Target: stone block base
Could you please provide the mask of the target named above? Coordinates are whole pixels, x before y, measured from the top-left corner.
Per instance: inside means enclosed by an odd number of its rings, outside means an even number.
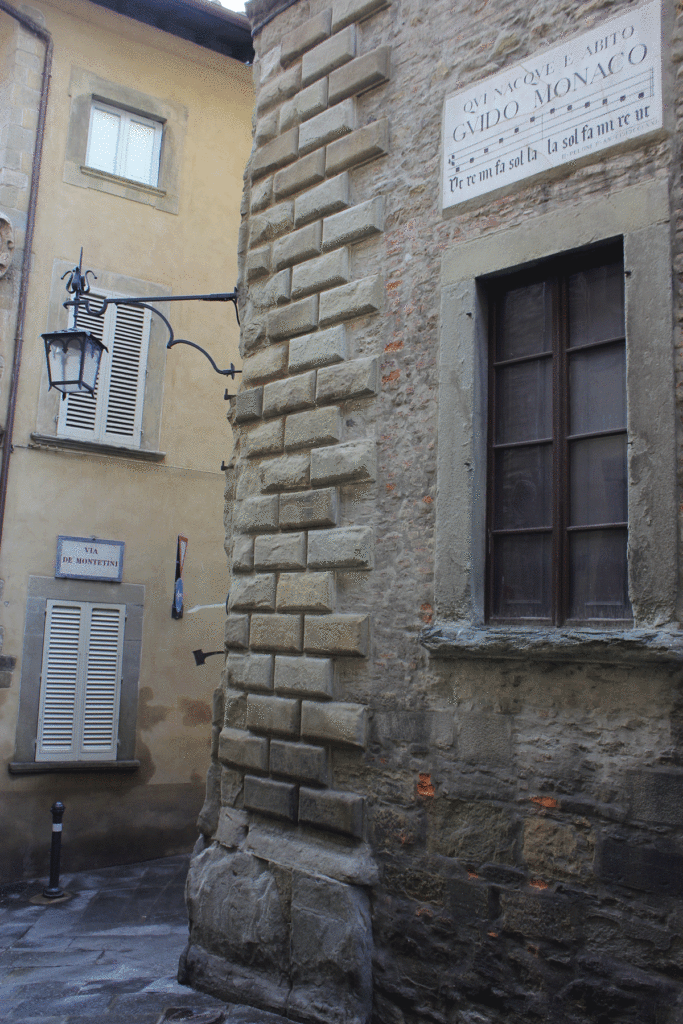
[[[187,898],[190,921],[190,941],[180,961],[178,981],[230,1002],[246,1004],[276,1012],[305,1024],[369,1024],[372,1002],[372,932],[368,894],[363,887],[272,863],[252,854],[213,843],[193,857],[187,883]]]

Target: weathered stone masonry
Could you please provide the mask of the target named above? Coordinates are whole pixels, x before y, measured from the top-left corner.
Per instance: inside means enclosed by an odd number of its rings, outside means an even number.
[[[365,192],[354,170],[389,153],[390,133],[388,118],[366,120],[358,96],[381,87],[390,77],[389,47],[362,48],[359,23],[387,6],[384,1],[336,2],[284,37],[263,76],[255,113],[254,149],[247,177],[242,265],[243,377],[231,416],[237,435],[229,540],[233,576],[226,629],[227,662],[214,730],[215,761],[202,820],[206,835],[219,839],[237,820],[231,805],[239,792],[239,827],[246,811],[272,819],[309,826],[361,840],[364,834],[364,798],[335,777],[334,762],[337,751],[365,751],[368,743],[368,707],[348,693],[337,666],[351,659],[367,659],[371,645],[371,616],[358,591],[374,564],[374,533],[361,511],[377,479],[376,440],[362,424],[379,388],[378,347],[365,348],[347,333],[347,320],[370,324],[385,304],[382,274],[363,275],[359,247],[378,247],[384,224],[384,196]],[[370,1005],[368,895],[347,882],[367,880],[368,866],[349,871],[338,866],[325,878],[296,871],[289,877],[291,932],[282,949],[262,950],[256,968],[237,953],[249,1001],[323,1018],[364,1020]],[[195,980],[220,947],[201,926],[200,951],[191,949],[187,958]],[[336,919],[345,941],[325,941],[325,913]],[[349,970],[359,978],[351,993],[341,979]],[[328,991],[316,995],[327,961]],[[315,954],[297,955],[298,945],[318,947]],[[254,893],[261,912],[269,897]],[[252,858],[248,872],[268,862]],[[224,806],[217,818],[219,788]]]
[[[254,148],[245,179],[241,249],[242,385],[230,411],[237,446],[228,479],[226,546],[232,572],[223,685],[216,695],[212,763],[188,887],[191,933],[180,976],[197,987],[315,1024],[528,1024],[674,1024],[683,1018],[683,681],[680,666],[680,560],[673,534],[681,474],[680,397],[673,424],[672,355],[681,393],[681,175],[683,11],[670,0],[662,6],[666,120],[664,130],[443,214],[440,204],[441,115],[444,97],[632,7],[628,0],[521,4],[516,0],[252,0],[249,13],[256,30]],[[624,239],[630,374],[647,382],[629,393],[630,416],[646,427],[632,433],[629,506],[634,631],[587,637],[570,631],[488,630],[477,602],[482,430],[477,378],[483,321],[476,287],[481,276],[618,236]],[[678,479],[664,428],[677,431]]]

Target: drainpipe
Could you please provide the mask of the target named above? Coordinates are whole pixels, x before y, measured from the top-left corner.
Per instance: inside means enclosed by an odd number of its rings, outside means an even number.
[[[0,545],[2,541],[10,459],[13,450],[12,441],[22,355],[24,329],[32,250],[46,115],[52,63],[53,43],[50,33],[29,17],[17,10],[4,0],[0,0],[0,9],[20,23],[24,28],[42,41],[45,45],[38,117],[32,166],[22,266],[9,403],[3,443],[3,456],[0,471]]]

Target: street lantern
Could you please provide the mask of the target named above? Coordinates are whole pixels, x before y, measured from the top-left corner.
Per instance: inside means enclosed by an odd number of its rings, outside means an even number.
[[[54,387],[62,393],[62,397],[72,393],[94,394],[102,353],[108,351],[102,343],[86,330],[73,326],[67,329],[44,334],[50,388]],[[99,308],[92,308],[88,297],[90,292],[89,275],[96,278],[92,271],[82,269],[83,248],[81,248],[79,265],[62,275],[62,279],[68,277],[66,292],[75,297],[62,304],[67,309],[73,309],[73,320],[76,325],[81,308],[90,317],[102,317],[109,305],[127,305],[147,308],[157,315],[167,328],[169,336],[166,348],[170,349],[179,344],[191,347],[202,353],[217,373],[235,380],[235,375],[242,372],[231,363],[229,368],[220,369],[208,352],[193,341],[175,338],[170,321],[151,303],[177,301],[216,301],[233,303],[238,324],[238,292],[179,296],[169,295],[142,298],[138,296],[112,298],[106,297],[96,299]],[[226,389],[225,398],[229,397]]]
[[[46,333],[42,335],[45,343],[49,382],[49,387],[60,391],[63,399],[70,393],[79,393],[94,394],[102,352],[108,350],[101,342],[87,331],[76,328],[70,328],[65,330]]]

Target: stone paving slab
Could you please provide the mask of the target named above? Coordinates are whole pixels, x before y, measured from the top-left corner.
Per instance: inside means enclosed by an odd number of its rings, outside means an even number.
[[[178,984],[176,977],[178,961],[188,938],[184,891],[189,857],[183,856],[62,876],[62,887],[75,894],[70,901],[45,907],[28,903],[31,896],[41,892],[46,881],[22,882],[0,888],[0,1019],[11,1024],[158,1024],[182,1020],[201,1024],[292,1024],[277,1015],[221,1001]]]

